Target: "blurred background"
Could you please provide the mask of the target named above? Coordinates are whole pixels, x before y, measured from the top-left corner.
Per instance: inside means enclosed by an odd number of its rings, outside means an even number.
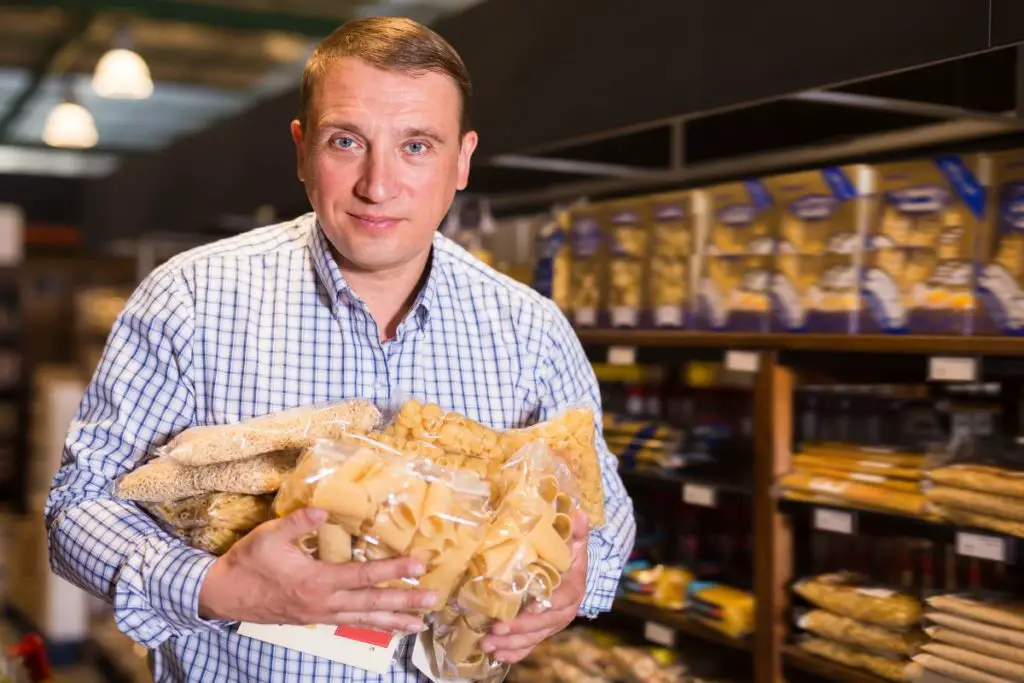
[[[20,644],[18,656],[0,657],[0,680],[149,681],[144,652],[118,633],[106,607],[49,573],[41,511],[67,428],[125,298],[154,267],[183,250],[308,211],[288,132],[304,63],[318,41],[348,18],[403,14],[433,26],[459,50],[475,82],[470,114],[482,138],[468,190],[460,195],[441,229],[495,268],[551,296],[572,319],[602,384],[608,438],[636,504],[640,535],[614,612],[514,673],[525,681],[643,681],[908,680],[901,667],[926,639],[915,618],[903,625],[860,616],[889,630],[851,641],[849,621],[811,629],[801,615],[818,604],[792,582],[842,569],[856,570],[878,590],[907,595],[918,612],[935,593],[980,589],[1020,595],[1020,501],[1012,496],[998,515],[956,517],[925,501],[936,443],[947,444],[958,429],[999,442],[998,455],[978,459],[1014,474],[1024,469],[1019,450],[1024,312],[995,314],[980,273],[996,262],[1024,289],[1024,252],[998,246],[1008,224],[1018,240],[1017,206],[1003,202],[1000,188],[1018,186],[1024,157],[1024,4],[1018,0],[863,0],[855,5],[817,0],[207,0],[7,0],[0,5],[0,505],[0,645]],[[873,295],[860,287],[880,241],[843,251],[846,285],[811,286],[825,270],[798,277],[786,269],[784,252],[812,256],[831,242],[803,228],[818,219],[792,208],[814,191],[856,207],[841,234],[882,235],[904,257],[927,250],[927,273],[890,272],[911,322],[879,321]],[[753,227],[773,245],[767,252],[736,242],[713,205],[727,187],[749,193],[742,206],[757,206],[760,183],[778,197]],[[923,186],[946,198],[924,218],[886,194]],[[820,329],[781,318],[788,296],[833,315]],[[660,228],[683,236],[677,263],[658,262],[654,244]],[[722,276],[723,258],[752,257],[758,278]],[[575,239],[592,221],[607,238],[599,253],[584,253]],[[707,321],[709,300],[728,301],[740,315]],[[904,162],[923,180],[902,186],[892,164]],[[617,299],[619,263],[636,290]],[[834,189],[835,168],[848,174],[853,194]],[[976,208],[964,188],[986,189],[989,203]],[[935,164],[951,155],[972,180]],[[772,291],[779,272],[805,284]],[[623,226],[645,235],[631,254]],[[942,264],[963,267],[967,279],[955,283]],[[28,672],[44,654],[52,670]]]

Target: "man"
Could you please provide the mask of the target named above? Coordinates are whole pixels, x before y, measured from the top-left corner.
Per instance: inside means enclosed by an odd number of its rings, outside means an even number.
[[[54,571],[112,602],[118,627],[137,642],[156,650],[153,665],[157,682],[378,681],[372,674],[236,635],[236,622],[358,624],[413,632],[423,627],[414,613],[435,598],[426,592],[376,590],[372,586],[421,571],[411,559],[334,566],[308,558],[293,545],[297,537],[313,531],[324,521],[323,511],[307,510],[264,524],[217,559],[164,533],[137,506],[112,497],[112,481],[140,464],[155,446],[192,425],[223,423],[298,405],[361,397],[387,406],[405,395],[433,401],[503,430],[547,418],[572,405],[599,406],[597,382],[568,323],[551,302],[485,267],[436,231],[457,190],[465,188],[477,137],[466,121],[469,78],[458,54],[435,33],[407,19],[377,18],[347,23],[324,41],[307,64],[301,87],[301,113],[291,130],[313,213],[285,224],[264,228],[182,254],[154,271],[128,300],[67,439],[63,464],[55,479],[46,512]],[[600,438],[608,523],[597,530],[576,519],[573,567],[552,599],[552,609],[497,624],[481,646],[501,661],[515,662],[578,615],[591,616],[608,609],[635,532],[631,505]],[[410,661],[410,638],[404,639],[386,680],[421,680]]]

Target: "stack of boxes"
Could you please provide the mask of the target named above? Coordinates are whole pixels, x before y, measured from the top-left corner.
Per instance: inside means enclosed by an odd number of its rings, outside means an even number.
[[[568,295],[559,303],[578,328],[663,328],[707,331],[860,334],[1024,335],[1024,150],[985,155],[948,156],[876,165],[851,165],[780,175],[667,194],[586,205],[570,211],[558,260],[547,259],[568,283]]]

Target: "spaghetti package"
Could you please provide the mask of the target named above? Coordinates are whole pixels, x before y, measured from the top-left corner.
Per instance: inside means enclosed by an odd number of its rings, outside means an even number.
[[[908,656],[915,653],[926,640],[920,631],[912,631],[905,633],[890,630],[831,613],[820,609],[808,611],[798,619],[797,625],[801,628],[823,638],[842,644],[858,647],[873,652],[899,656]]]
[[[827,611],[859,621],[891,629],[903,630],[915,626],[921,619],[923,607],[919,600],[892,590],[871,585],[862,577],[848,573],[835,573],[802,580],[794,584],[794,591],[810,603]]]
[[[328,521],[314,533],[299,540],[301,547],[309,554],[327,562],[367,561],[409,556],[422,560],[428,572],[419,579],[405,579],[390,588],[417,587],[437,591],[442,604],[458,585],[478,547],[491,514],[488,507],[489,488],[485,481],[469,473],[447,470],[421,458],[412,457],[371,440],[354,438],[344,441],[318,441],[303,453],[294,472],[285,480],[274,501],[274,513],[281,517],[308,505],[328,511]]]
[[[271,497],[228,493],[208,493],[169,503],[151,504],[143,504],[144,509],[166,525],[179,530],[190,531],[207,527],[221,528],[239,532],[247,532],[270,518]]]
[[[480,649],[479,643],[495,623],[515,618],[526,605],[542,610],[550,607],[550,598],[573,563],[573,515],[579,508],[575,486],[568,467],[557,458],[543,441],[536,441],[521,448],[502,467],[493,483],[499,503],[470,561],[465,578],[443,610],[431,616],[432,664],[442,680],[501,681],[509,671],[507,666],[493,660]]]
[[[365,434],[379,425],[381,414],[373,404],[364,400],[349,400],[334,404],[299,407],[255,417],[232,424],[193,427],[180,433],[153,453],[185,466],[198,466],[242,460],[270,452],[303,449],[319,439],[335,439],[354,434]]]
[[[816,637],[808,637],[801,640],[798,645],[801,649],[818,657],[839,663],[849,667],[865,670],[882,678],[897,683],[910,680],[907,670],[907,661],[892,659],[859,650],[839,643]]]
[[[591,527],[599,527],[604,525],[604,493],[595,441],[595,422],[593,410],[586,408],[570,408],[554,418],[526,428],[504,431],[495,430],[458,413],[447,411],[439,405],[410,400],[402,404],[387,427],[375,438],[396,449],[426,457],[443,466],[474,472],[493,482],[506,465],[525,445],[540,440],[564,463],[579,492],[581,507],[587,513]]]

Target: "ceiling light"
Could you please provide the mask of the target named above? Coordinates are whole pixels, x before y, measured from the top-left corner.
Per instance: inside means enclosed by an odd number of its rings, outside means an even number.
[[[53,147],[76,149],[84,149],[94,147],[98,142],[98,134],[93,117],[89,111],[81,105],[68,101],[64,101],[53,110],[47,118],[42,135],[44,143]]]
[[[103,55],[97,65],[92,82],[92,86],[95,92],[103,97],[115,99],[147,99],[152,93],[154,88],[149,68],[141,56],[130,50],[116,47]]]

